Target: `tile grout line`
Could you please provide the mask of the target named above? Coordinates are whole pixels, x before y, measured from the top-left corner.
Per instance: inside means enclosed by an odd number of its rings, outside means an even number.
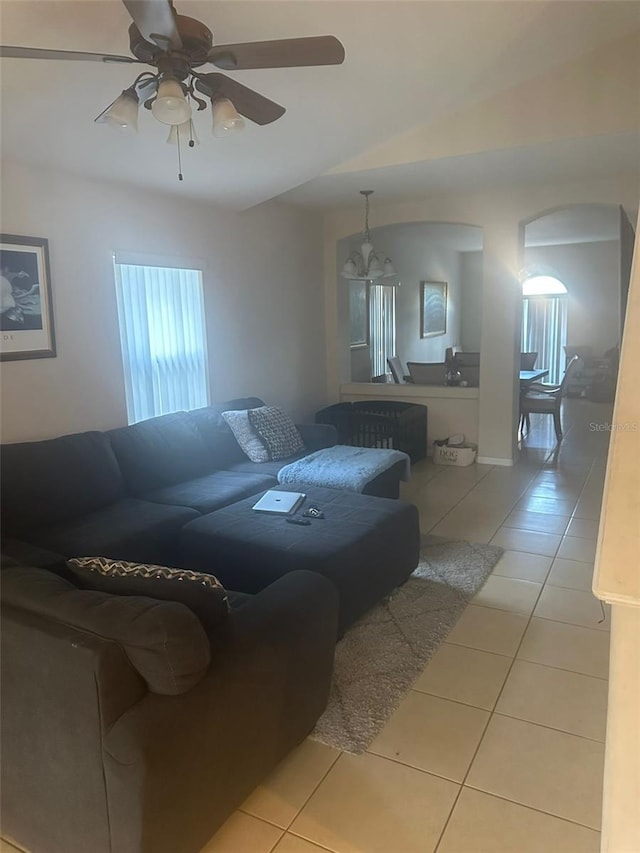
[[[344,750],[338,750],[338,754],[313,788],[310,794],[303,802],[292,818],[284,829],[280,826],[265,818],[258,818],[283,831],[284,833],[289,832],[290,828],[320,786],[337,763],[340,758],[344,753]],[[253,817],[257,816],[239,807],[238,810]],[[336,747],[328,747],[334,749]]]
[[[528,618],[526,625],[514,654],[511,665],[508,670],[501,688],[490,712],[489,717],[483,731],[477,746],[474,752],[465,775],[441,833],[433,853],[437,853],[443,839],[463,790],[472,767],[482,744],[488,728],[495,715],[500,716],[509,716],[500,714],[495,710],[503,693],[508,680],[514,667],[525,636],[529,628],[534,617],[534,612],[538,604],[547,583],[548,578],[560,547],[560,543],[554,554],[551,558],[552,562],[546,574],[531,612]],[[586,479],[574,508],[574,513],[577,508],[578,503],[586,486]],[[587,480],[592,470],[596,460],[592,460]],[[587,628],[587,630],[594,630],[600,633],[608,633],[597,629],[593,629]],[[473,788],[491,796],[494,796],[489,792]],[[535,809],[543,814],[551,814],[541,810]],[[562,731],[544,726],[543,727],[555,731]],[[530,808],[520,802],[515,804]],[[505,798],[501,798],[508,802],[516,802]],[[588,738],[582,738],[584,739],[602,743]],[[576,737],[584,737],[580,735],[573,735]],[[545,620],[557,622],[559,620]],[[536,723],[530,723],[533,725],[539,725]],[[574,822],[578,825],[582,826],[584,825]],[[559,624],[570,624],[572,623],[561,623]],[[572,626],[575,627],[584,627],[582,626]],[[556,814],[551,816],[558,817]],[[573,512],[571,518],[574,518]],[[520,718],[511,718],[515,720]],[[525,723],[530,721],[521,721]],[[592,826],[588,828],[593,830]],[[568,822],[574,823],[573,820]],[[559,818],[564,820],[566,818]]]
[[[545,583],[552,566],[550,566],[544,581],[541,586],[535,602],[512,658],[511,664],[508,669],[501,687],[489,713],[489,715],[462,781],[459,790],[453,803],[434,849],[433,853],[437,853],[457,805],[469,774],[474,763],[492,719],[493,719],[496,707],[500,699],[515,664],[516,659],[533,616],[533,611],[537,605]]]
[[[507,682],[510,676],[527,632],[534,617],[533,615],[546,584],[552,566],[560,546],[560,543],[552,558],[552,562],[546,574],[539,591],[523,632],[514,653],[511,664],[507,672],[501,688],[491,709],[485,726],[483,730],[477,746],[471,758],[469,765],[461,783],[459,790],[450,810],[433,852],[437,853],[450,822],[471,769],[482,744],[488,728],[493,718],[496,713],[495,709],[504,691]],[[523,805],[518,802],[517,805]]]

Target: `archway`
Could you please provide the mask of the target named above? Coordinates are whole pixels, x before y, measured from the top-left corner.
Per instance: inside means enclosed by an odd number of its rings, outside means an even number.
[[[623,288],[621,272],[621,207],[609,204],[582,204],[543,212],[525,223],[523,266],[520,277],[530,289],[540,286],[538,295],[523,292],[523,314],[522,337],[523,349],[540,351],[536,367],[549,369],[548,381],[555,384],[561,381],[568,358],[577,353],[581,358],[579,368],[572,377],[568,395],[600,399],[613,396],[621,325],[620,319]]]

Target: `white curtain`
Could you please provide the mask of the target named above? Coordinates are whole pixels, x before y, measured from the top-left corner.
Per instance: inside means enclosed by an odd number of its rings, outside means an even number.
[[[565,363],[564,347],[567,339],[567,296],[553,297],[536,296],[523,298],[522,338],[521,348],[523,352],[539,352],[535,367],[549,369],[549,375],[544,381],[553,384],[559,384],[564,373]]]
[[[115,263],[116,288],[129,424],[171,412],[206,406],[208,402],[207,360],[201,271],[123,264]]]
[[[387,285],[370,285],[369,303],[370,307],[370,340],[371,368],[372,376],[379,376],[388,372],[387,358],[396,356],[395,348],[396,344],[395,333],[396,326],[395,317],[395,287]]]

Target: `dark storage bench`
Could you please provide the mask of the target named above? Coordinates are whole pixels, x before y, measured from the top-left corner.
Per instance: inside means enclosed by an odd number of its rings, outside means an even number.
[[[316,423],[331,424],[337,429],[339,443],[365,447],[390,448],[406,452],[414,463],[426,457],[427,444],[427,407],[423,405],[389,400],[374,400],[351,403],[340,403],[324,408],[315,414]]]

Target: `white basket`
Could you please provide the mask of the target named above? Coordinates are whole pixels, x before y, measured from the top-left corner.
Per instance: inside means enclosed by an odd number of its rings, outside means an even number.
[[[476,457],[477,449],[475,445],[447,446],[438,445],[434,443],[433,450],[433,461],[435,464],[465,467],[474,463]]]

